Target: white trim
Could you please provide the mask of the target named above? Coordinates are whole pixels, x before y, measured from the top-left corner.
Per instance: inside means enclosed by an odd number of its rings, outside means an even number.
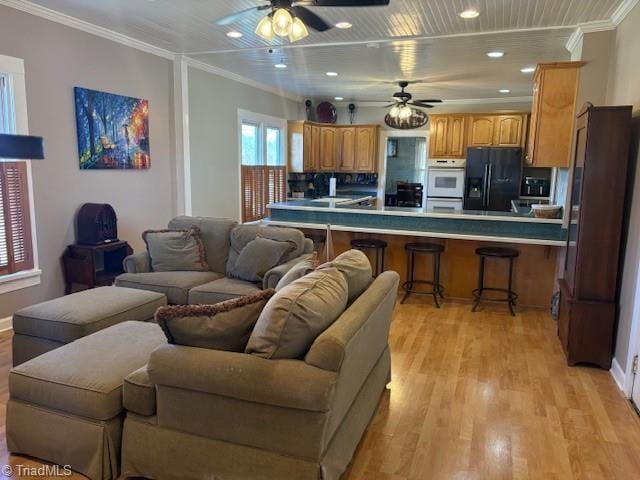
[[[175,147],[176,163],[176,209],[178,215],[192,215],[192,196],[190,146],[189,103],[188,68],[186,60],[182,55],[176,55],[174,62],[174,115],[176,143]]]
[[[627,370],[624,377],[624,387],[623,391],[631,398],[634,381],[634,377],[639,374],[634,374],[632,370],[633,360],[634,356],[640,354],[640,272],[639,270],[636,281],[636,288],[631,315],[632,322],[629,335],[629,344],[626,364],[627,366]],[[614,356],[614,361],[617,361]],[[640,376],[638,381],[640,382]]]
[[[640,0],[623,0],[613,13],[611,17],[611,21],[616,27],[620,25],[625,18],[633,9],[640,1]]]
[[[566,49],[573,54],[577,47],[581,44],[584,34],[587,33],[615,30],[617,25],[613,21],[611,18],[606,20],[601,20],[583,23],[579,24],[568,40],[565,46]]]
[[[10,330],[12,330],[13,326],[12,321],[12,316],[0,319],[0,332],[4,332]]]
[[[32,270],[24,271],[0,277],[0,295],[6,293],[38,285],[40,284],[42,271],[38,269],[34,269]]]
[[[223,69],[200,61],[188,56],[184,56],[185,60],[190,67],[229,79],[273,94],[282,97],[284,97],[297,102],[302,102],[303,97],[293,93],[287,92],[277,88],[250,79],[235,73]]]
[[[617,359],[613,358],[611,367],[610,372],[615,382],[620,390],[628,396],[625,390],[625,373],[618,362]]]
[[[0,4],[21,11],[79,30],[146,52],[155,55],[168,59],[173,59],[174,54],[168,50],[161,48],[114,31],[85,21],[80,19],[39,5],[25,0],[0,0]]]
[[[386,176],[387,170],[386,165],[387,155],[387,143],[390,138],[424,138],[426,142],[426,150],[427,160],[429,157],[429,128],[412,130],[380,130],[378,169],[379,174],[378,179],[377,200],[378,204],[385,205],[386,185]],[[425,205],[426,199],[426,192],[423,188],[423,205]],[[335,211],[335,209],[324,209],[330,211]],[[322,209],[312,208],[317,211]],[[424,184],[426,186],[426,177]]]
[[[8,82],[9,100],[12,104],[13,110],[12,129],[16,134],[29,135],[24,61],[18,58],[0,55],[0,72],[4,73]],[[26,162],[30,220],[32,247],[33,269],[28,272],[19,272],[15,274],[5,276],[0,279],[0,294],[5,292],[40,284],[39,260],[37,240],[37,230],[31,160]],[[30,277],[37,276],[37,281],[33,279],[29,282],[11,280],[16,278],[20,279],[26,276],[25,274],[31,273]]]
[[[399,236],[410,236],[436,238],[457,239],[464,240],[487,241],[505,243],[550,246],[564,246],[566,242],[520,238],[489,236],[456,234],[420,231],[398,230],[385,229],[362,227],[354,227],[331,224],[331,231],[342,231],[360,233],[368,233]],[[327,224],[320,224],[296,222],[290,222],[265,219],[263,223],[271,225],[292,227],[296,228],[317,229],[326,230]]]

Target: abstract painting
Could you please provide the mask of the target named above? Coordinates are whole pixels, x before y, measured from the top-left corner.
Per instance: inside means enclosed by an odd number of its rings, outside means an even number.
[[[80,168],[84,170],[95,169],[150,169],[149,120],[149,109],[147,100],[107,93],[75,87],[75,103],[79,158]]]

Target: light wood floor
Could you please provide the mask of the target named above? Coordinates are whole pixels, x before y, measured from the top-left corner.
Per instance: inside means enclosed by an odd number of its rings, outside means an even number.
[[[344,480],[509,479],[640,479],[640,420],[616,387],[609,373],[596,368],[567,368],[555,330],[555,324],[546,311],[526,309],[513,318],[497,306],[472,315],[467,304],[449,302],[440,311],[426,304],[398,305],[391,333],[393,379],[390,389],[384,394],[375,417],[357,451],[352,465],[344,476]],[[10,334],[0,334],[0,403],[5,404],[7,396],[7,376],[10,360]],[[8,457],[4,440],[4,407],[0,411],[0,465],[26,463],[24,458]]]

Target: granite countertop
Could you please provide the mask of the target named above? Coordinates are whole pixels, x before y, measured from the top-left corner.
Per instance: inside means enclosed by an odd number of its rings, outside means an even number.
[[[323,212],[333,212],[398,216],[419,217],[450,219],[479,220],[532,223],[551,224],[562,224],[562,219],[555,219],[535,218],[524,212],[504,212],[468,210],[445,212],[437,210],[422,208],[389,207],[382,205],[359,205],[359,201],[366,201],[367,197],[360,197],[352,196],[348,202],[343,204],[321,200],[295,199],[284,202],[269,204],[268,208],[278,210],[293,210]]]

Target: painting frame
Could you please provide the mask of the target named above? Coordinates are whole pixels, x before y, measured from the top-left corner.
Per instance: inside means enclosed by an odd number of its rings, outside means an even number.
[[[149,100],[132,97],[75,86],[74,91],[74,100],[76,115],[76,128],[79,166],[81,170],[148,170],[151,166],[151,159],[149,133]]]

